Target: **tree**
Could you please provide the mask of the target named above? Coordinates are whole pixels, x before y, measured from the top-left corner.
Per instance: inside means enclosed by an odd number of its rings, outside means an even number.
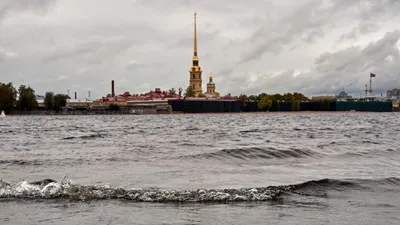
[[[271,106],[270,111],[278,111],[280,110],[280,106],[278,101],[277,99],[273,99],[272,102]]]
[[[258,106],[258,110],[262,111],[266,111],[271,108],[272,104],[272,101],[268,95],[266,95],[261,98],[261,99],[258,103],[257,108]]]
[[[256,95],[250,95],[248,98],[249,101],[258,101],[258,96]]]
[[[256,101],[262,101],[260,100],[264,97],[271,97],[269,95],[265,93],[263,93],[259,94],[256,98]]]
[[[47,110],[53,110],[54,108],[54,93],[52,92],[47,92],[45,93],[44,104]]]
[[[285,93],[283,96],[283,101],[288,102],[294,102],[295,100],[295,98],[293,94],[289,93]]]
[[[241,107],[243,107],[247,106],[247,102],[249,99],[247,96],[247,95],[242,94],[238,97],[237,98],[240,102],[241,103]]]
[[[276,94],[272,95],[272,98],[278,101],[280,101],[284,100],[283,96],[279,94]]]
[[[16,102],[16,98],[17,92],[15,88],[13,87],[12,83],[5,84],[0,82],[0,111],[4,110],[6,113],[10,113],[14,109]]]
[[[187,86],[189,87],[187,88],[185,94],[185,98],[192,97],[196,96],[195,95],[195,94],[191,86]]]
[[[176,92],[175,88],[172,88],[168,91],[171,93],[175,94]]]
[[[200,93],[199,92],[198,97],[206,97],[206,95],[202,93]]]
[[[309,99],[307,97],[300,93],[294,92],[293,95],[295,100],[302,101],[308,101]]]
[[[54,100],[54,109],[55,111],[59,111],[64,107],[65,107],[67,103],[67,99],[69,99],[69,96],[64,94],[56,94],[56,96],[55,94],[53,98]]]
[[[292,104],[292,111],[300,111],[300,102],[297,100],[295,100]]]
[[[179,94],[179,96],[183,96],[182,95],[183,88],[181,86],[178,90]]]
[[[17,107],[19,110],[30,111],[34,109],[38,106],[38,104],[36,100],[35,91],[30,87],[28,86],[27,88],[25,85],[21,85],[18,90],[19,96],[18,102],[17,103]]]

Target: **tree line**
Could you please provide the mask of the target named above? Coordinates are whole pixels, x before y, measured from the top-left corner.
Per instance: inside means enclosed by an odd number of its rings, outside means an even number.
[[[38,105],[35,92],[30,86],[21,85],[18,89],[15,89],[12,83],[5,84],[0,82],[0,111],[3,110],[7,113],[14,111],[29,111],[38,109]],[[248,95],[242,94],[238,96],[233,96],[234,99],[241,101],[241,105],[245,106],[250,102],[256,102],[259,111],[280,111],[280,106],[279,102],[286,102],[291,103],[292,111],[300,111],[300,103],[304,101],[310,101],[307,97],[300,93],[293,92],[295,93],[275,94],[269,94],[263,93],[256,95]],[[66,106],[69,96],[64,94],[55,94],[52,92],[46,92],[44,99],[44,105],[46,110],[53,111],[59,111]],[[194,96],[194,92],[190,86],[189,86],[184,94],[185,99]],[[179,87],[178,91],[181,96],[183,89]],[[110,106],[110,109],[117,110],[117,106]],[[175,94],[175,89],[171,89],[170,92]],[[203,95],[198,97],[204,97]]]
[[[257,102],[257,107],[259,111],[278,111],[280,110],[280,106],[279,102],[284,102],[291,103],[292,107],[292,111],[299,111],[300,109],[300,103],[304,101],[310,101],[307,97],[300,93],[294,92],[294,93],[276,94],[271,95],[269,94],[263,93],[256,95],[249,95],[249,96],[242,94],[238,96],[232,97],[237,100],[241,101],[242,106],[246,106],[249,102]]]
[[[0,111],[4,111],[7,113],[11,113],[16,111],[21,112],[25,112],[34,110],[39,109],[39,106],[36,97],[35,91],[29,86],[24,85],[20,85],[18,89],[15,88],[11,82],[7,84],[0,82]],[[59,111],[66,106],[67,100],[71,98],[67,95],[61,94],[55,94],[52,92],[46,92],[44,100],[45,109],[52,111]]]

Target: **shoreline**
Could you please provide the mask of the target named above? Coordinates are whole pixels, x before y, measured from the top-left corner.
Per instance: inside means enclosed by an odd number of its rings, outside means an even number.
[[[384,112],[361,111],[278,111],[276,112],[214,112],[192,113],[174,112],[170,113],[150,114],[9,114],[5,116],[7,117],[30,116],[117,116],[128,115],[132,116],[153,115],[206,115],[213,114],[211,115],[234,114],[258,114],[262,115],[267,114],[340,114],[347,113],[351,114],[358,113],[397,113],[400,111]]]

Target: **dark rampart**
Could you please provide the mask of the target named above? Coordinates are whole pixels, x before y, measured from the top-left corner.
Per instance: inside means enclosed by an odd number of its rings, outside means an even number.
[[[372,101],[369,102],[366,101],[362,102],[336,102],[336,110],[339,111],[350,111],[355,110],[353,111],[370,112],[392,112],[392,102]]]
[[[211,100],[169,100],[168,104],[172,106],[172,110],[176,112],[193,113],[228,112],[256,112],[260,111],[258,108],[258,102],[247,102],[243,104],[241,101],[212,100]],[[392,112],[392,103],[390,102],[373,101],[369,102],[347,102],[325,101],[314,101],[310,102],[300,102],[300,111],[350,111],[373,112]],[[288,102],[279,102],[279,111],[293,111],[292,103]]]
[[[172,110],[175,112],[194,113],[213,113],[234,112],[241,112],[241,108],[240,107],[241,103],[239,101],[223,100],[168,100],[168,104],[172,106]]]

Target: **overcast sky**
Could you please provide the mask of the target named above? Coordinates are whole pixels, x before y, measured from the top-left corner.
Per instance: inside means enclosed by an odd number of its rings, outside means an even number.
[[[213,74],[217,90],[223,95],[230,93],[235,95],[242,94],[301,92],[308,96],[338,93],[342,87],[349,93],[358,97],[369,81],[369,73],[373,71],[377,75],[372,84],[376,92],[385,94],[387,89],[400,88],[400,0],[395,0],[192,0],[0,0],[0,82],[12,82],[16,85],[24,84],[32,86],[39,95],[49,91],[60,93],[75,92],[82,98],[87,97],[89,88],[96,99],[109,93],[111,80],[115,80],[117,92],[143,93],[158,87],[165,89],[187,87],[193,51],[193,12],[198,12],[198,46],[200,65],[203,70],[203,88],[205,92],[209,74]]]

